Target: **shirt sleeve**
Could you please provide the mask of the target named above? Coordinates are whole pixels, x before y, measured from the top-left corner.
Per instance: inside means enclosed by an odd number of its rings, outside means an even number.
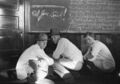
[[[49,57],[43,50],[44,54],[40,56],[44,59],[45,59],[45,61],[49,64],[47,65],[51,65],[54,64],[54,60],[50,57]]]
[[[54,60],[48,56],[48,58],[46,60],[50,66],[51,65],[54,64]]]
[[[53,58],[55,59],[59,59],[61,54],[64,52],[65,46],[65,42],[62,38],[61,41],[60,39],[57,45],[56,49],[53,54]]]

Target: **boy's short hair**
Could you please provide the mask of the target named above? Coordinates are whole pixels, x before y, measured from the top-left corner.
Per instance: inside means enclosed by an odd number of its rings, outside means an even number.
[[[48,40],[48,38],[47,34],[43,33],[40,33],[38,36],[37,41],[43,41]]]
[[[94,38],[94,33],[90,32],[86,32],[84,36],[85,39],[87,36],[90,36]]]
[[[50,29],[50,33],[51,37],[53,35],[60,35],[60,30],[56,28],[52,28],[54,29]]]

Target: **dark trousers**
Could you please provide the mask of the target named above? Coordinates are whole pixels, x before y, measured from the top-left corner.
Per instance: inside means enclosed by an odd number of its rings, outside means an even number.
[[[103,71],[99,69],[99,68],[94,65],[94,63],[87,60],[84,60],[84,67],[85,67],[89,70],[91,70],[89,71],[93,74],[102,74],[103,72]]]

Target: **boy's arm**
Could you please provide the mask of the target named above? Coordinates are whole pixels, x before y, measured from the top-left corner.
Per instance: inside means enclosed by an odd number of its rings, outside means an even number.
[[[90,59],[93,58],[93,55],[91,54],[92,48],[89,48],[87,52],[84,56],[84,58],[83,56],[84,60]]]

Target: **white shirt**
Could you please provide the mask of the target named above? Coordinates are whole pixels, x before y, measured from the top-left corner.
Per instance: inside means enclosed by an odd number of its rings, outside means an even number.
[[[53,58],[57,59],[61,58],[59,57],[62,56],[69,59],[74,61],[78,61],[83,62],[83,56],[80,50],[71,42],[67,39],[65,38],[60,38],[60,39],[57,45],[56,49],[53,54]]]
[[[91,45],[92,50],[91,53],[93,56],[93,58],[88,60],[93,61],[97,59],[97,58],[106,59],[104,58],[109,58],[113,59],[112,55],[110,51],[106,45],[101,42],[97,40]],[[103,56],[102,54],[103,52],[104,54]],[[98,56],[101,54],[102,56]]]
[[[110,51],[106,45],[101,42],[97,40],[95,40],[93,44],[91,46],[91,53],[93,57],[93,58],[87,60],[91,61],[97,66],[102,69],[107,69],[105,70],[115,68],[115,62],[113,57]]]
[[[46,54],[43,49],[40,48],[38,44],[35,44],[31,46],[23,52],[23,53],[20,57],[17,63],[16,68],[17,75],[18,79],[25,79],[26,78],[28,73],[32,73],[33,71],[31,67],[29,66],[28,62],[30,59],[37,60],[38,60],[38,57],[45,59],[48,64],[48,65],[52,65],[54,62],[52,58],[51,58],[47,55]],[[43,69],[45,70],[49,69],[47,68],[47,67]]]

